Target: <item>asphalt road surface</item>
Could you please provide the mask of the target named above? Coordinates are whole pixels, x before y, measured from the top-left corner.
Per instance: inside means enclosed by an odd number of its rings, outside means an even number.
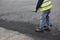
[[[53,7],[52,8],[50,16],[51,20],[51,22],[53,25],[51,29],[53,31],[49,32],[45,32],[43,33],[37,32],[35,32],[35,27],[39,26],[40,14],[42,13],[40,12],[37,13],[31,12],[35,10],[35,5],[36,7],[37,0],[0,0],[0,40],[60,40],[60,0],[52,0]]]

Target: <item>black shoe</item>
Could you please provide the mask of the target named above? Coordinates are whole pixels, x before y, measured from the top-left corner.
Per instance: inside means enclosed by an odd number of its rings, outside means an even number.
[[[50,28],[51,27],[54,25],[50,24]]]
[[[48,29],[43,29],[46,31],[50,32],[52,30]]]

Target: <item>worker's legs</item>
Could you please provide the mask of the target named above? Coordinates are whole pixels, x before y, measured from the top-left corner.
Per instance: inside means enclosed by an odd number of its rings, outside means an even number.
[[[50,15],[50,10],[47,11],[46,20],[46,25],[47,23],[46,28],[49,29],[50,29],[50,24],[51,26],[50,20],[49,13]]]
[[[46,23],[48,30],[50,28],[50,24],[49,17],[50,10],[45,10],[47,11],[43,11],[42,14],[40,18],[41,18],[40,21],[40,29],[43,30],[44,30],[45,23]]]

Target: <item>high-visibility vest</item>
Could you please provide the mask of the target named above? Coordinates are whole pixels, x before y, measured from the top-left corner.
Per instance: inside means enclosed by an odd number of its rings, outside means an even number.
[[[40,8],[39,7],[39,11],[44,11],[52,8],[52,4],[50,0],[44,0]]]

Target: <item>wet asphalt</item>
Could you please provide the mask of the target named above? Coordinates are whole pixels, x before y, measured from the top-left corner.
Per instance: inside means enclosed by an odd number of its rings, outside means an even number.
[[[43,33],[39,32],[35,32],[35,27],[38,27],[39,25],[39,23],[41,12],[35,13],[36,12],[31,12],[35,10],[35,5],[36,7],[37,0],[0,0],[0,40],[60,40],[60,8],[59,10],[60,6],[59,3],[60,5],[60,0],[52,0],[53,7],[52,7],[50,15],[52,25],[53,25],[51,28],[51,32],[45,32]]]

